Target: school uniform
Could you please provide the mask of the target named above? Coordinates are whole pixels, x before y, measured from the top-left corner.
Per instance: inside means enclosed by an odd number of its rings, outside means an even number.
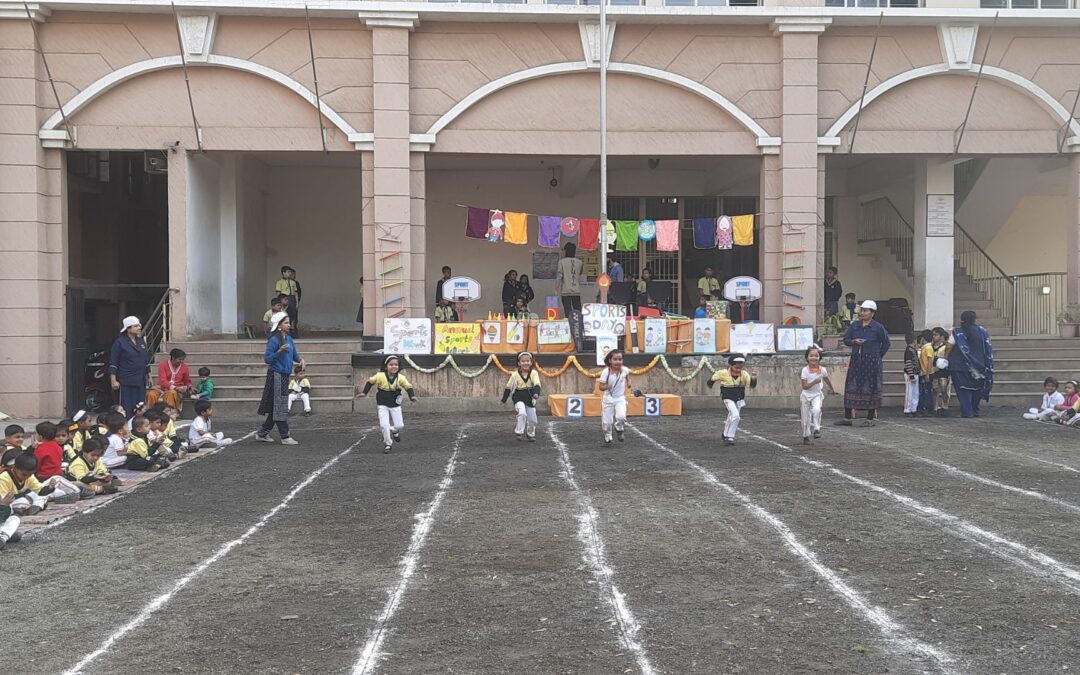
[[[19,481],[9,469],[0,473],[0,495],[15,494],[15,498],[10,505],[11,511],[17,514],[30,509],[35,509],[34,513],[43,509],[47,506],[48,496],[52,491],[52,487],[46,487],[32,474],[24,481]]]
[[[151,442],[148,437],[135,434],[128,444],[128,452],[124,466],[125,469],[137,471],[156,471],[168,467],[168,461],[156,454],[161,445]]]
[[[90,429],[84,430],[79,429],[79,430],[74,431],[71,437],[71,445],[74,452],[76,454],[80,452],[85,441],[91,437],[92,437],[92,433]]]
[[[106,467],[110,469],[123,467],[126,461],[126,450],[127,442],[117,434],[110,434],[108,437],[108,446],[101,458]]]
[[[376,388],[376,399],[379,423],[383,436],[385,446],[390,447],[394,440],[400,440],[400,432],[404,427],[402,413],[400,405],[403,391],[410,399],[415,397],[413,389],[407,378],[401,373],[391,376],[384,372],[379,372],[367,380],[363,391],[366,395],[372,388]]]
[[[18,528],[21,523],[21,519],[11,511],[10,507],[6,505],[0,505],[0,548],[15,536]]]
[[[288,399],[288,406],[291,412],[291,407],[296,400],[301,400],[303,404],[305,412],[311,412],[310,397],[310,392],[311,386],[309,380],[305,377],[298,381],[294,378],[291,378],[288,385],[289,392]]]
[[[813,382],[812,386],[801,391],[800,398],[800,412],[802,436],[806,438],[821,430],[822,405],[824,400],[823,382],[829,376],[826,368],[819,365],[813,370],[808,364],[801,369],[800,379],[808,383]]]
[[[69,465],[63,477],[68,480],[85,486],[96,494],[116,492],[116,487],[120,485],[119,479],[114,478],[109,484],[103,480],[110,474],[100,457],[93,465],[80,453]]]
[[[918,351],[910,346],[905,347],[903,372],[904,372],[905,393],[904,414],[914,414],[919,409],[920,391],[920,371]]]
[[[723,438],[727,440],[734,440],[741,417],[741,410],[745,405],[745,391],[747,386],[754,386],[755,382],[745,369],[737,376],[732,375],[729,367],[715,372],[709,382],[719,382],[721,389],[721,396],[728,413],[724,427]]]
[[[225,438],[223,433],[212,433],[211,419],[200,416],[196,416],[191,423],[189,429],[188,448],[194,450],[201,448],[213,448],[230,444],[233,440]]]
[[[519,371],[514,371],[511,375],[504,390],[502,398],[503,404],[512,397],[517,415],[517,421],[515,427],[515,433],[520,439],[524,433],[530,440],[535,438],[538,421],[535,405],[535,400],[540,397],[541,387],[538,371],[534,368],[529,371],[528,376],[523,378]]]
[[[289,279],[282,277],[275,282],[275,293],[286,296],[287,304],[285,310],[290,319],[292,336],[299,337],[298,307],[302,292],[299,282],[295,278]]]
[[[934,400],[932,374],[935,369],[934,363],[935,359],[935,351],[932,344],[926,343],[919,350],[919,398],[918,411],[928,414],[932,413],[934,408]]]
[[[707,296],[711,298],[714,293],[719,293],[721,286],[719,279],[712,277],[703,276],[699,278],[697,285],[701,296]]]
[[[945,359],[946,345],[942,344],[941,346],[934,348],[934,357],[935,365],[931,377],[933,388],[935,403],[935,409],[940,412],[944,412],[948,410],[951,396],[950,381],[950,377],[948,368],[937,368],[936,362],[938,358]]]
[[[610,367],[605,367],[598,377],[598,381],[605,385],[601,401],[602,411],[602,425],[605,442],[611,442],[613,428],[621,435],[624,429],[627,413],[626,387],[630,373],[629,368],[622,366],[619,371],[612,371]]]
[[[1028,412],[1023,415],[1024,419],[1042,421],[1052,418],[1056,414],[1057,406],[1064,405],[1065,399],[1062,393],[1055,390],[1052,394],[1044,393],[1040,407],[1036,408],[1030,408]]]

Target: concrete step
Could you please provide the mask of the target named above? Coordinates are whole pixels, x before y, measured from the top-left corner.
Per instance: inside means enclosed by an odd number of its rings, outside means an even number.
[[[999,381],[995,378],[993,393],[1031,395],[1036,401],[1044,394],[1042,378],[1037,381],[1025,380]],[[904,390],[904,383],[900,380],[887,380],[884,383],[883,393],[902,395]]]
[[[232,417],[250,416],[253,420],[257,418],[256,412],[258,408],[261,397],[224,397],[213,399],[214,416]],[[353,410],[353,397],[314,397],[311,401],[314,413],[350,412]],[[292,415],[297,416],[302,412],[302,404],[298,402],[294,404]]]
[[[265,368],[261,373],[251,374],[229,372],[215,373],[212,378],[217,386],[238,385],[246,385],[250,383],[261,383],[265,381]],[[352,371],[347,372],[327,373],[315,373],[309,370],[305,375],[314,387],[322,385],[331,386],[343,386],[352,382]]]
[[[184,341],[169,343],[161,350],[166,353],[171,349],[177,347],[190,354],[213,352],[246,353],[261,353],[265,351],[266,340],[260,338],[255,340],[242,339],[230,340]],[[361,350],[361,342],[357,340],[303,339],[297,340],[297,348],[303,353],[310,351],[343,352],[353,353]]]
[[[219,386],[215,387],[213,400],[216,406],[220,394],[220,399],[248,398],[256,400],[260,399],[264,388],[262,382],[257,383]],[[313,382],[312,392],[321,398],[351,397],[353,390],[352,385],[329,385],[316,387]]]
[[[192,379],[197,379],[197,366],[205,366],[211,368],[211,377],[215,379],[220,374],[265,375],[267,367],[261,360],[246,362],[209,362],[188,364],[192,371]],[[351,363],[334,362],[330,363],[308,362],[307,367],[309,375],[314,373],[325,374],[343,374],[352,372]]]

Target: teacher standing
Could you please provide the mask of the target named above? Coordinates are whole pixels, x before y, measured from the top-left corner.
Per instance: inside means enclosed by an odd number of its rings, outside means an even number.
[[[277,312],[271,318],[271,333],[268,339],[264,356],[264,361],[268,367],[264,388],[258,411],[258,415],[266,415],[265,421],[254,437],[258,441],[274,443],[269,434],[276,423],[282,445],[298,445],[297,441],[290,436],[288,421],[288,382],[296,362],[304,367],[304,360],[300,357],[293,339],[289,334],[291,322],[287,312]]]
[[[835,424],[843,426],[852,426],[857,410],[867,410],[866,426],[874,426],[882,403],[883,379],[883,358],[891,346],[885,327],[874,319],[877,309],[876,302],[867,299],[860,305],[858,319],[850,325],[844,337],[844,344],[852,348],[846,380],[844,396],[845,417]]]
[[[132,413],[138,404],[145,402],[147,390],[150,384],[149,366],[151,357],[144,339],[141,335],[141,322],[136,316],[128,316],[123,320],[121,333],[114,342],[111,349],[109,370],[112,389],[119,393],[119,403],[128,413]]]
[[[980,417],[980,403],[984,400],[988,401],[993,385],[993,350],[988,332],[983,326],[976,324],[977,316],[974,311],[968,310],[961,313],[961,325],[953,329],[946,348],[949,374],[959,402],[962,418]]]

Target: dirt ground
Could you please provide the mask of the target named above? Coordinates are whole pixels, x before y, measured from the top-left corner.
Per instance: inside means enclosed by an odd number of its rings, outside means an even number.
[[[404,441],[385,456],[373,414],[315,416],[294,423],[295,448],[246,442],[168,472],[125,498],[40,531],[0,552],[4,642],[25,673],[277,673],[1048,673],[1080,670],[1080,453],[1080,432],[1021,420],[1014,411],[994,410],[981,419],[908,420],[891,410],[876,428],[837,428],[827,419],[822,440],[804,447],[794,414],[746,408],[737,446],[720,446],[718,413],[632,419],[624,443],[602,445],[598,420],[541,419],[537,443],[517,442],[512,433],[513,415],[425,415],[422,405],[407,409]],[[252,420],[219,420],[214,427],[237,437],[252,430]]]

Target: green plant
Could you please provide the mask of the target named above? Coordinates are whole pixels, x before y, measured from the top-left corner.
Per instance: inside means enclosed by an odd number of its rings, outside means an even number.
[[[1058,323],[1080,323],[1080,305],[1074,304],[1070,304],[1061,312],[1056,317]]]

